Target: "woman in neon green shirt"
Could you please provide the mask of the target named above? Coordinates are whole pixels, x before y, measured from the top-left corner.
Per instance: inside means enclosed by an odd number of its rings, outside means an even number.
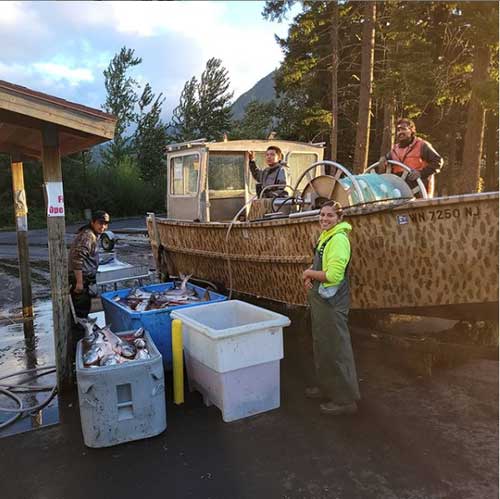
[[[304,285],[308,291],[308,300],[311,308],[312,330],[314,357],[318,386],[306,388],[306,396],[310,398],[328,398],[327,402],[320,404],[321,412],[332,415],[352,414],[357,411],[357,402],[360,398],[356,371],[348,326],[348,316],[350,304],[349,292],[348,268],[351,255],[351,249],[348,235],[352,228],[350,224],[342,221],[343,216],[341,204],[329,200],[321,207],[319,223],[322,230],[316,248],[312,267],[303,272]]]

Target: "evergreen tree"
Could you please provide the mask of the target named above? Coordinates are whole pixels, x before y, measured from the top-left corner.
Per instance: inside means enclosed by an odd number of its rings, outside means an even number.
[[[171,124],[174,136],[177,140],[182,141],[204,138],[208,140],[220,140],[224,134],[230,130],[231,124],[231,101],[233,93],[228,91],[230,85],[230,81],[227,70],[223,67],[221,59],[211,58],[207,62],[199,83],[195,77],[185,83],[180,99],[179,104],[174,110]]]
[[[64,186],[65,200],[67,211],[73,212],[82,218],[84,208],[94,208],[91,203],[90,195],[90,191],[88,179],[89,170],[95,166],[93,159],[92,150],[75,153],[64,157],[61,160],[64,182]]]
[[[370,141],[371,106],[373,82],[375,35],[376,9],[376,3],[368,0],[365,4],[363,26],[363,30],[361,58],[360,85],[358,115],[354,156],[354,171],[361,174],[367,166],[368,152]]]
[[[108,166],[112,166],[118,164],[125,156],[131,152],[130,137],[125,136],[129,126],[137,119],[136,114],[135,107],[138,101],[137,89],[138,85],[135,79],[127,75],[128,71],[142,62],[142,59],[134,56],[134,50],[122,47],[119,53],[114,56],[107,69],[103,72],[105,79],[105,86],[107,94],[106,100],[103,107],[105,111],[111,113],[117,118],[117,122],[115,130],[115,136],[113,142],[106,147],[103,154],[104,163]]]
[[[367,164],[377,161],[381,152],[387,152],[394,137],[393,126],[395,117],[405,116],[415,119],[420,136],[429,140],[445,158],[443,173],[437,177],[438,190],[441,183],[450,194],[454,186],[445,186],[449,178],[462,170],[462,140],[484,128],[484,119],[471,126],[467,126],[467,113],[472,96],[486,109],[498,109],[498,27],[497,20],[498,5],[494,2],[477,2],[473,3],[388,1],[377,3],[377,18],[375,36],[373,119],[367,134],[372,141]],[[355,117],[361,110],[359,77],[362,60],[360,41],[363,37],[363,9],[369,9],[366,2],[338,2],[338,78],[332,78],[332,10],[334,2],[302,1],[302,10],[292,21],[286,38],[277,39],[284,53],[284,60],[276,75],[276,90],[281,99],[277,112],[279,122],[278,133],[284,138],[299,140],[336,140],[331,125],[326,129],[326,120],[338,124],[338,141],[337,160],[352,170],[357,122]],[[268,0],[263,15],[278,21],[294,1]],[[472,81],[473,68],[479,68],[479,57],[474,48],[483,45],[490,53],[488,70]],[[479,151],[481,141],[476,137],[466,141],[472,145],[464,151]],[[338,121],[334,119],[334,103],[338,106]],[[477,167],[470,177],[477,181]],[[489,9],[489,14],[480,13]]]
[[[164,149],[168,141],[166,125],[161,121],[161,113],[164,100],[161,93],[156,98],[152,91],[151,86],[147,83],[139,100],[139,112],[136,130],[134,136],[134,148],[139,169],[144,180],[151,180],[160,177],[164,170]]]
[[[498,17],[499,7],[497,2],[476,2],[475,5],[463,5],[464,16],[471,24],[469,39],[473,48],[473,69],[470,82],[471,94],[468,107],[466,129],[464,140],[463,157],[463,167],[464,171],[458,186],[458,193],[464,193],[475,192],[481,188],[480,181],[480,170],[483,151],[483,142],[485,126],[485,117],[486,111],[493,99],[498,109],[498,72],[496,71],[496,79],[491,74],[492,54],[496,54],[494,60],[498,61]],[[490,92],[493,85],[494,91]]]
[[[199,105],[197,95],[198,83],[196,78],[192,77],[184,86],[180,98],[179,105],[174,109],[171,123],[173,138],[180,142],[200,138],[198,125]]]
[[[339,129],[339,104],[341,100],[338,92],[339,66],[341,59],[339,51],[339,26],[342,6],[336,1],[301,1],[303,10],[294,20],[289,30],[288,39],[277,39],[285,55],[285,60],[277,75],[276,82],[277,91],[283,98],[283,104],[287,102],[297,108],[297,113],[285,113],[290,117],[295,117],[299,122],[288,125],[292,129],[300,128],[300,120],[308,124],[312,129],[316,123],[316,130],[310,130],[308,134],[330,140],[330,157],[336,160],[338,152],[337,148]],[[291,0],[267,0],[262,15],[268,19],[281,21],[295,1]],[[329,121],[328,134],[325,138],[325,119]],[[300,94],[306,95],[309,102],[304,104]],[[326,88],[324,81],[328,81]]]
[[[233,96],[233,92],[229,92],[230,80],[227,70],[222,65],[222,60],[215,58],[211,58],[207,62],[198,85],[198,127],[200,135],[210,140],[220,140],[224,133],[228,132],[231,126],[231,100]]]
[[[266,139],[274,129],[275,123],[276,103],[272,101],[268,102],[260,102],[253,99],[245,108],[245,114],[242,119],[234,123],[234,127],[231,138],[246,139]]]

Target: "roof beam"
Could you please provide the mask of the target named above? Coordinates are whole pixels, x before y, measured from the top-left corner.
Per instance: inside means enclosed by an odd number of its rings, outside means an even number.
[[[27,95],[19,93],[9,88],[3,88],[0,84],[0,109],[16,113],[25,117],[50,123],[66,127],[72,130],[77,130],[98,136],[104,139],[112,139],[114,135],[115,123],[115,118],[106,118],[85,112],[77,108],[65,107],[56,103],[51,102],[38,99],[34,96]],[[36,128],[41,128],[39,123]]]

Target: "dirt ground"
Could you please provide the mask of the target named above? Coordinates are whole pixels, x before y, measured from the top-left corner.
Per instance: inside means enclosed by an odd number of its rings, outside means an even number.
[[[124,498],[151,497],[252,499],[256,498],[353,499],[492,499],[498,497],[498,361],[458,359],[444,367],[433,365],[431,371],[419,368],[419,362],[429,363],[413,353],[373,341],[363,332],[370,331],[376,336],[375,324],[352,323],[352,336],[362,396],[359,413],[350,417],[333,418],[320,414],[317,402],[305,399],[302,392],[312,379],[312,348],[305,315],[298,309],[278,309],[292,318],[292,326],[284,331],[285,356],[281,363],[281,408],[232,423],[224,423],[217,407],[205,408],[199,393],[187,393],[185,405],[172,405],[171,379],[167,380],[167,430],[157,437],[104,449],[90,449],[84,446],[80,426],[77,400],[73,394],[59,400],[60,424],[0,439],[1,496],[10,499],[115,497]],[[0,263],[1,314],[15,313],[20,306],[15,262],[2,259]],[[397,332],[432,333],[444,327],[445,323],[427,319],[406,317],[398,320],[388,318],[384,326]],[[49,295],[48,270],[42,259],[34,273],[34,293],[39,301]],[[120,258],[131,263],[134,258],[149,262],[149,251],[121,247]],[[12,354],[7,345],[4,358]]]

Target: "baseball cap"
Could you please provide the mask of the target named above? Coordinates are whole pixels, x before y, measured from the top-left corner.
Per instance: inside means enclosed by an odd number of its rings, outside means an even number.
[[[97,210],[92,213],[92,221],[96,221],[105,222],[109,224],[110,222],[110,217],[108,213],[102,210]]]

